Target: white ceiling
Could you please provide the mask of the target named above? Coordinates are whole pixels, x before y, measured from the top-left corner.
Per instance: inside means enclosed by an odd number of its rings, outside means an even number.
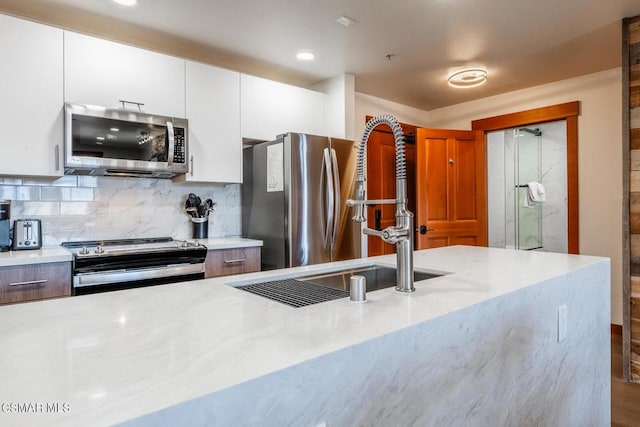
[[[640,0],[141,0],[135,8],[120,7],[107,0],[37,0],[42,4],[67,7],[153,29],[206,45],[220,57],[242,57],[244,72],[260,75],[260,71],[284,70],[310,84],[344,73],[355,74],[356,91],[427,110],[620,66],[622,18],[640,15]],[[464,90],[447,87],[446,78],[449,73],[463,66],[483,66],[489,71],[489,82],[482,87]],[[317,59],[309,64],[297,61],[294,54],[301,49],[309,49],[317,53]],[[356,20],[356,24],[346,29],[335,20],[344,14]]]

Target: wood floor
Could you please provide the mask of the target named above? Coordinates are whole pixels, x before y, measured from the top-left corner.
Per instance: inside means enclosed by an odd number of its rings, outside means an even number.
[[[630,383],[624,380],[622,373],[622,339],[620,335],[612,334],[611,345],[611,349],[612,361],[611,365],[612,421],[612,427],[640,427],[640,384]]]

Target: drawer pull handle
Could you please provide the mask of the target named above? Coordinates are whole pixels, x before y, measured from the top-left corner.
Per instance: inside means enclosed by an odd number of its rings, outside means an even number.
[[[47,279],[43,279],[41,280],[29,281],[21,282],[17,282],[9,283],[8,287],[9,286],[20,286],[35,285],[47,283],[48,281]]]
[[[226,260],[225,259],[224,264],[233,264],[244,263],[246,261],[246,257],[245,259]]]

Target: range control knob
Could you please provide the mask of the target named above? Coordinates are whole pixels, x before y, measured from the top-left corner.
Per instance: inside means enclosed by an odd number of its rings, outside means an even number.
[[[87,247],[83,247],[79,252],[80,255],[86,255],[90,252],[89,251]]]
[[[100,254],[104,253],[104,249],[102,245],[98,245],[98,247],[97,245],[94,251],[96,254]]]

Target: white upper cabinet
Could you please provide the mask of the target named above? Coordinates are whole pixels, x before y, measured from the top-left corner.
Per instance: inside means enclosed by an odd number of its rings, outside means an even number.
[[[241,75],[241,119],[242,137],[263,140],[272,140],[279,134],[290,132],[296,132],[322,135],[326,135],[325,122],[325,94],[318,92],[247,75]]]
[[[240,73],[194,62],[186,61],[186,116],[189,121],[189,171],[185,176],[177,177],[177,181],[236,183],[242,182],[242,140],[240,132]]]
[[[63,31],[58,29],[11,17],[0,15],[0,91],[2,98],[0,105],[0,116],[3,124],[2,141],[2,156],[0,156],[0,174],[16,176],[61,176],[63,172],[62,158],[63,128]]]
[[[71,32],[64,31],[64,64],[65,68],[64,83],[64,101],[85,104],[89,104],[112,108],[122,108],[121,100],[145,104],[141,107],[144,112],[175,117],[185,117],[185,61],[182,59]],[[135,104],[124,104],[127,109],[139,109]]]

